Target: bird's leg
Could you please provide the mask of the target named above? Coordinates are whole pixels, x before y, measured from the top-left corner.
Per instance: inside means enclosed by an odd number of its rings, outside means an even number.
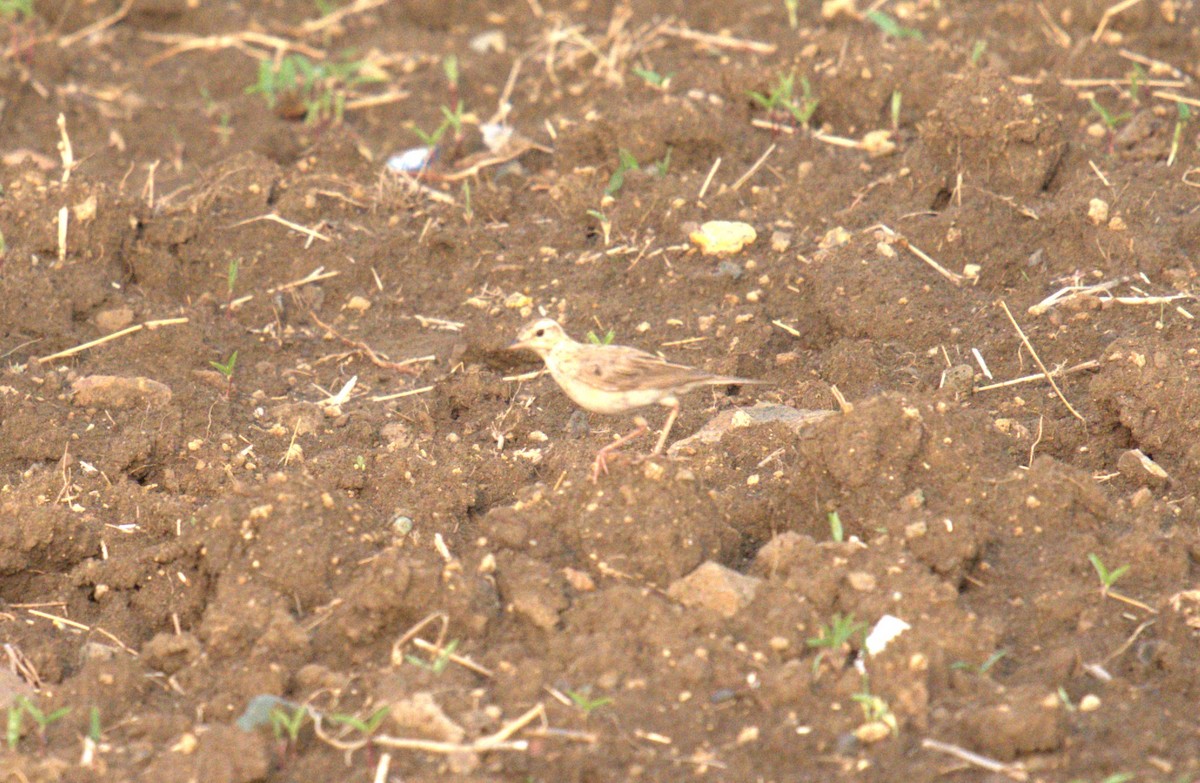
[[[669,402],[671,408],[660,435],[653,451],[651,455],[657,455],[662,453],[674,423],[680,411],[680,404],[678,400],[672,398]]]
[[[607,464],[608,455],[622,446],[645,433],[648,429],[648,423],[639,416],[634,419],[636,429],[624,436],[601,448],[597,453],[592,469],[591,478],[592,482],[596,483],[601,472],[607,475],[608,471]]]

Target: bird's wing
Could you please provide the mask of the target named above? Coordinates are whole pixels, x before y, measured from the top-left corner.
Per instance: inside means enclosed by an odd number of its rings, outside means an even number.
[[[605,346],[580,344],[563,363],[571,366],[564,368],[579,381],[602,391],[619,392],[646,390],[661,390],[665,392],[683,391],[697,385],[726,382],[735,383],[741,379],[724,379],[688,366],[668,362],[641,350],[624,346]]]

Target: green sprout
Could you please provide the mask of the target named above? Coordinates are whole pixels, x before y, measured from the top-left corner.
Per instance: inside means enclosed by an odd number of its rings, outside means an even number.
[[[1147,73],[1141,65],[1134,63],[1133,67],[1129,74],[1130,85],[1129,90],[1131,101],[1137,106],[1140,102],[1140,91],[1141,85],[1145,83],[1147,79]]]
[[[789,27],[793,30],[798,29],[799,23],[798,14],[799,0],[783,0],[788,19]]]
[[[1059,686],[1057,689],[1057,694],[1061,703],[1067,712],[1076,712],[1077,708],[1073,703],[1063,686]]]
[[[595,710],[612,703],[612,699],[608,697],[604,697],[590,698],[591,686],[584,686],[577,691],[567,690],[566,694],[574,704],[579,709],[589,716]]]
[[[881,723],[888,727],[894,736],[898,734],[898,720],[887,703],[882,697],[872,694],[864,676],[863,690],[851,695],[851,699],[862,706],[865,721],[872,723]]]
[[[900,90],[894,90],[891,96],[890,105],[890,109],[891,123],[893,131],[898,130],[902,104],[902,94]]]
[[[217,118],[217,126],[213,129],[220,139],[222,146],[227,145],[233,132],[231,125],[231,112],[216,101],[211,95],[206,87],[200,86],[199,91],[205,106],[204,113],[209,118]]]
[[[1104,778],[1100,783],[1127,783],[1135,779],[1136,777],[1135,773],[1123,772],[1118,772]]]
[[[256,83],[245,89],[247,94],[261,94],[269,107],[274,109],[282,95],[294,94],[305,109],[304,121],[310,125],[322,120],[340,124],[343,119],[346,100],[350,91],[359,84],[382,81],[384,77],[367,68],[364,61],[323,62],[315,63],[303,55],[296,54],[283,57],[277,64],[269,60],[260,61]]]
[[[1167,162],[1167,166],[1172,166],[1175,161],[1185,127],[1190,119],[1191,115],[1191,107],[1182,102],[1177,102],[1177,119],[1175,124],[1171,147]],[[3,238],[0,234],[0,257],[3,257]]]
[[[227,400],[231,397],[233,389],[233,377],[239,352],[235,350],[224,363],[210,360],[210,365],[218,371],[226,380],[226,386],[224,395]]]
[[[875,25],[887,36],[899,39],[904,39],[908,38],[923,41],[924,37],[920,30],[903,26],[896,19],[884,12],[877,10],[873,10],[866,13],[866,18]]]
[[[1131,113],[1127,112],[1115,115],[1111,113],[1097,101],[1093,96],[1088,99],[1091,107],[1100,117],[1110,134],[1115,131],[1120,124],[1128,120],[1132,117]]]
[[[353,464],[353,468],[361,472],[366,470],[366,461],[364,455],[357,455],[355,459]]]
[[[992,653],[983,663],[976,667],[971,664],[964,661],[958,661],[950,665],[952,669],[973,671],[978,674],[982,675],[987,673],[991,668],[1010,652],[1006,649],[1001,649]]]
[[[219,113],[218,120],[218,125],[214,130],[220,139],[222,146],[228,145],[233,132],[231,125],[231,111],[224,109]]]
[[[841,543],[844,539],[844,531],[840,516],[837,511],[832,511],[827,514],[827,519],[830,527],[831,537],[834,542]]]
[[[231,258],[228,264],[226,277],[228,298],[232,300],[240,270],[240,260],[235,258]]]
[[[464,122],[465,108],[462,100],[457,100],[453,110],[445,105],[440,106],[440,110],[443,116],[442,122],[433,130],[428,132],[414,125],[410,126],[410,130],[419,137],[424,145],[429,148],[435,148],[440,142],[448,129],[453,129],[455,141],[462,138],[462,127]]]
[[[822,648],[814,661],[813,668],[814,675],[818,670],[821,662],[827,655],[839,653],[847,653],[850,648],[850,642],[856,637],[865,638],[866,624],[855,620],[852,614],[846,615],[834,614],[829,624],[821,626],[819,636],[806,639],[807,646],[815,648]]]
[[[586,336],[586,338],[590,344],[597,345],[610,345],[615,337],[615,333],[613,329],[610,328],[605,332],[603,336],[598,335],[593,331],[589,331]]]
[[[0,18],[14,22],[31,19],[33,16],[33,4],[32,0],[0,0]]]
[[[366,736],[373,735],[389,712],[389,708],[385,706],[378,709],[365,719],[352,715],[338,713],[329,715],[329,721],[348,726]]]
[[[464,105],[462,101],[458,100],[453,110],[444,105],[440,107],[444,120],[445,125],[454,130],[456,139],[461,136],[462,130],[464,111]]]
[[[1131,567],[1127,564],[1110,570],[1097,555],[1093,553],[1088,553],[1088,559],[1096,571],[1102,584],[1101,592],[1103,596],[1107,596],[1112,587]]]
[[[50,725],[71,713],[71,707],[61,707],[46,714],[24,695],[18,695],[13,705],[9,707],[6,731],[6,739],[10,749],[15,749],[20,740],[23,724],[23,714],[31,717],[38,727],[38,735],[42,745],[46,745],[46,732]]]
[[[224,363],[213,360],[209,363],[214,368],[229,381],[231,382],[238,356],[238,351],[235,350]]]
[[[93,743],[100,744],[102,737],[101,713],[97,706],[92,706],[89,710],[89,727],[87,736],[91,739]]]
[[[448,84],[452,91],[457,91],[459,85],[460,73],[458,60],[456,54],[449,54],[442,60],[442,68]]]
[[[782,109],[790,114],[797,123],[806,127],[820,101],[815,97],[810,84],[806,78],[801,78],[802,99],[798,102],[793,98],[795,73],[780,74],[771,90],[766,94],[754,91],[748,91],[749,97],[765,109],[769,115],[780,114]]]
[[[24,711],[19,702],[9,706],[7,711],[6,730],[6,742],[9,749],[15,751],[17,748],[22,735]]]
[[[653,163],[656,173],[661,177],[665,177],[669,171],[673,148],[668,146],[665,154],[663,158]]]
[[[310,714],[307,706],[299,705],[290,712],[282,707],[278,706],[271,710],[269,717],[273,733],[276,739],[281,741],[286,737],[289,744],[295,745],[305,720]]]
[[[647,85],[655,88],[664,90],[668,88],[670,80],[674,74],[674,72],[663,75],[653,70],[634,67],[632,72],[642,79]]]
[[[972,66],[978,66],[987,50],[987,40],[979,39],[973,45],[970,56],[970,62]]]
[[[626,149],[620,148],[618,152],[619,156],[618,166],[611,176],[605,190],[605,194],[611,196],[615,196],[619,190],[623,187],[626,173],[631,170],[636,170],[639,166],[638,162],[630,152]]]
[[[440,125],[431,132],[427,132],[416,126],[410,126],[410,130],[420,138],[425,147],[432,148],[437,146],[448,127],[449,126],[444,120]]]
[[[590,209],[586,214],[598,220],[603,234],[605,246],[609,246],[611,234],[611,220],[602,209]]]
[[[405,661],[439,675],[443,673],[448,666],[459,643],[459,639],[449,641],[443,648],[438,650],[436,655],[431,661],[427,661],[415,655],[409,654],[404,655]]]
[[[978,673],[985,674],[997,663],[1006,656],[1007,656],[1009,651],[1006,649],[1000,649],[991,654],[978,668]]]

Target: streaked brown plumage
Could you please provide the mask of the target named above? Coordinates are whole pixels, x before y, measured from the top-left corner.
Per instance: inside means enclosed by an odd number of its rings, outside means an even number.
[[[755,384],[761,382],[732,376],[714,375],[695,368],[666,361],[650,353],[627,346],[580,343],[569,337],[554,319],[542,318],[522,327],[510,349],[529,349],[541,356],[551,376],[572,400],[585,410],[605,414],[623,413],[657,403],[671,409],[653,453],[661,453],[681,407],[677,396],[702,386]],[[593,478],[607,469],[605,459],[608,453],[645,432],[647,428],[644,420],[639,420],[637,430],[600,450],[593,471]]]

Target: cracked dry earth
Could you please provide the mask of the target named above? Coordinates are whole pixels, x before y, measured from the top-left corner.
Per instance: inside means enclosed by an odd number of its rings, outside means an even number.
[[[261,3],[156,0],[0,3],[0,281],[0,694],[0,781],[897,781],[1190,781],[1200,777],[1200,586],[1197,312],[1200,30],[1192,0],[996,2],[795,3],[644,1]],[[544,313],[581,339],[590,331],[716,373],[763,379],[767,386],[698,391],[686,398],[669,457],[616,460],[596,485],[586,480],[594,452],[630,426],[629,416],[582,416],[529,355],[503,350],[524,321]],[[748,223],[758,239],[724,256],[705,255],[688,237],[709,219]],[[326,65],[317,92],[249,90],[285,62]],[[443,123],[435,157],[415,177],[389,171],[388,160]]]

